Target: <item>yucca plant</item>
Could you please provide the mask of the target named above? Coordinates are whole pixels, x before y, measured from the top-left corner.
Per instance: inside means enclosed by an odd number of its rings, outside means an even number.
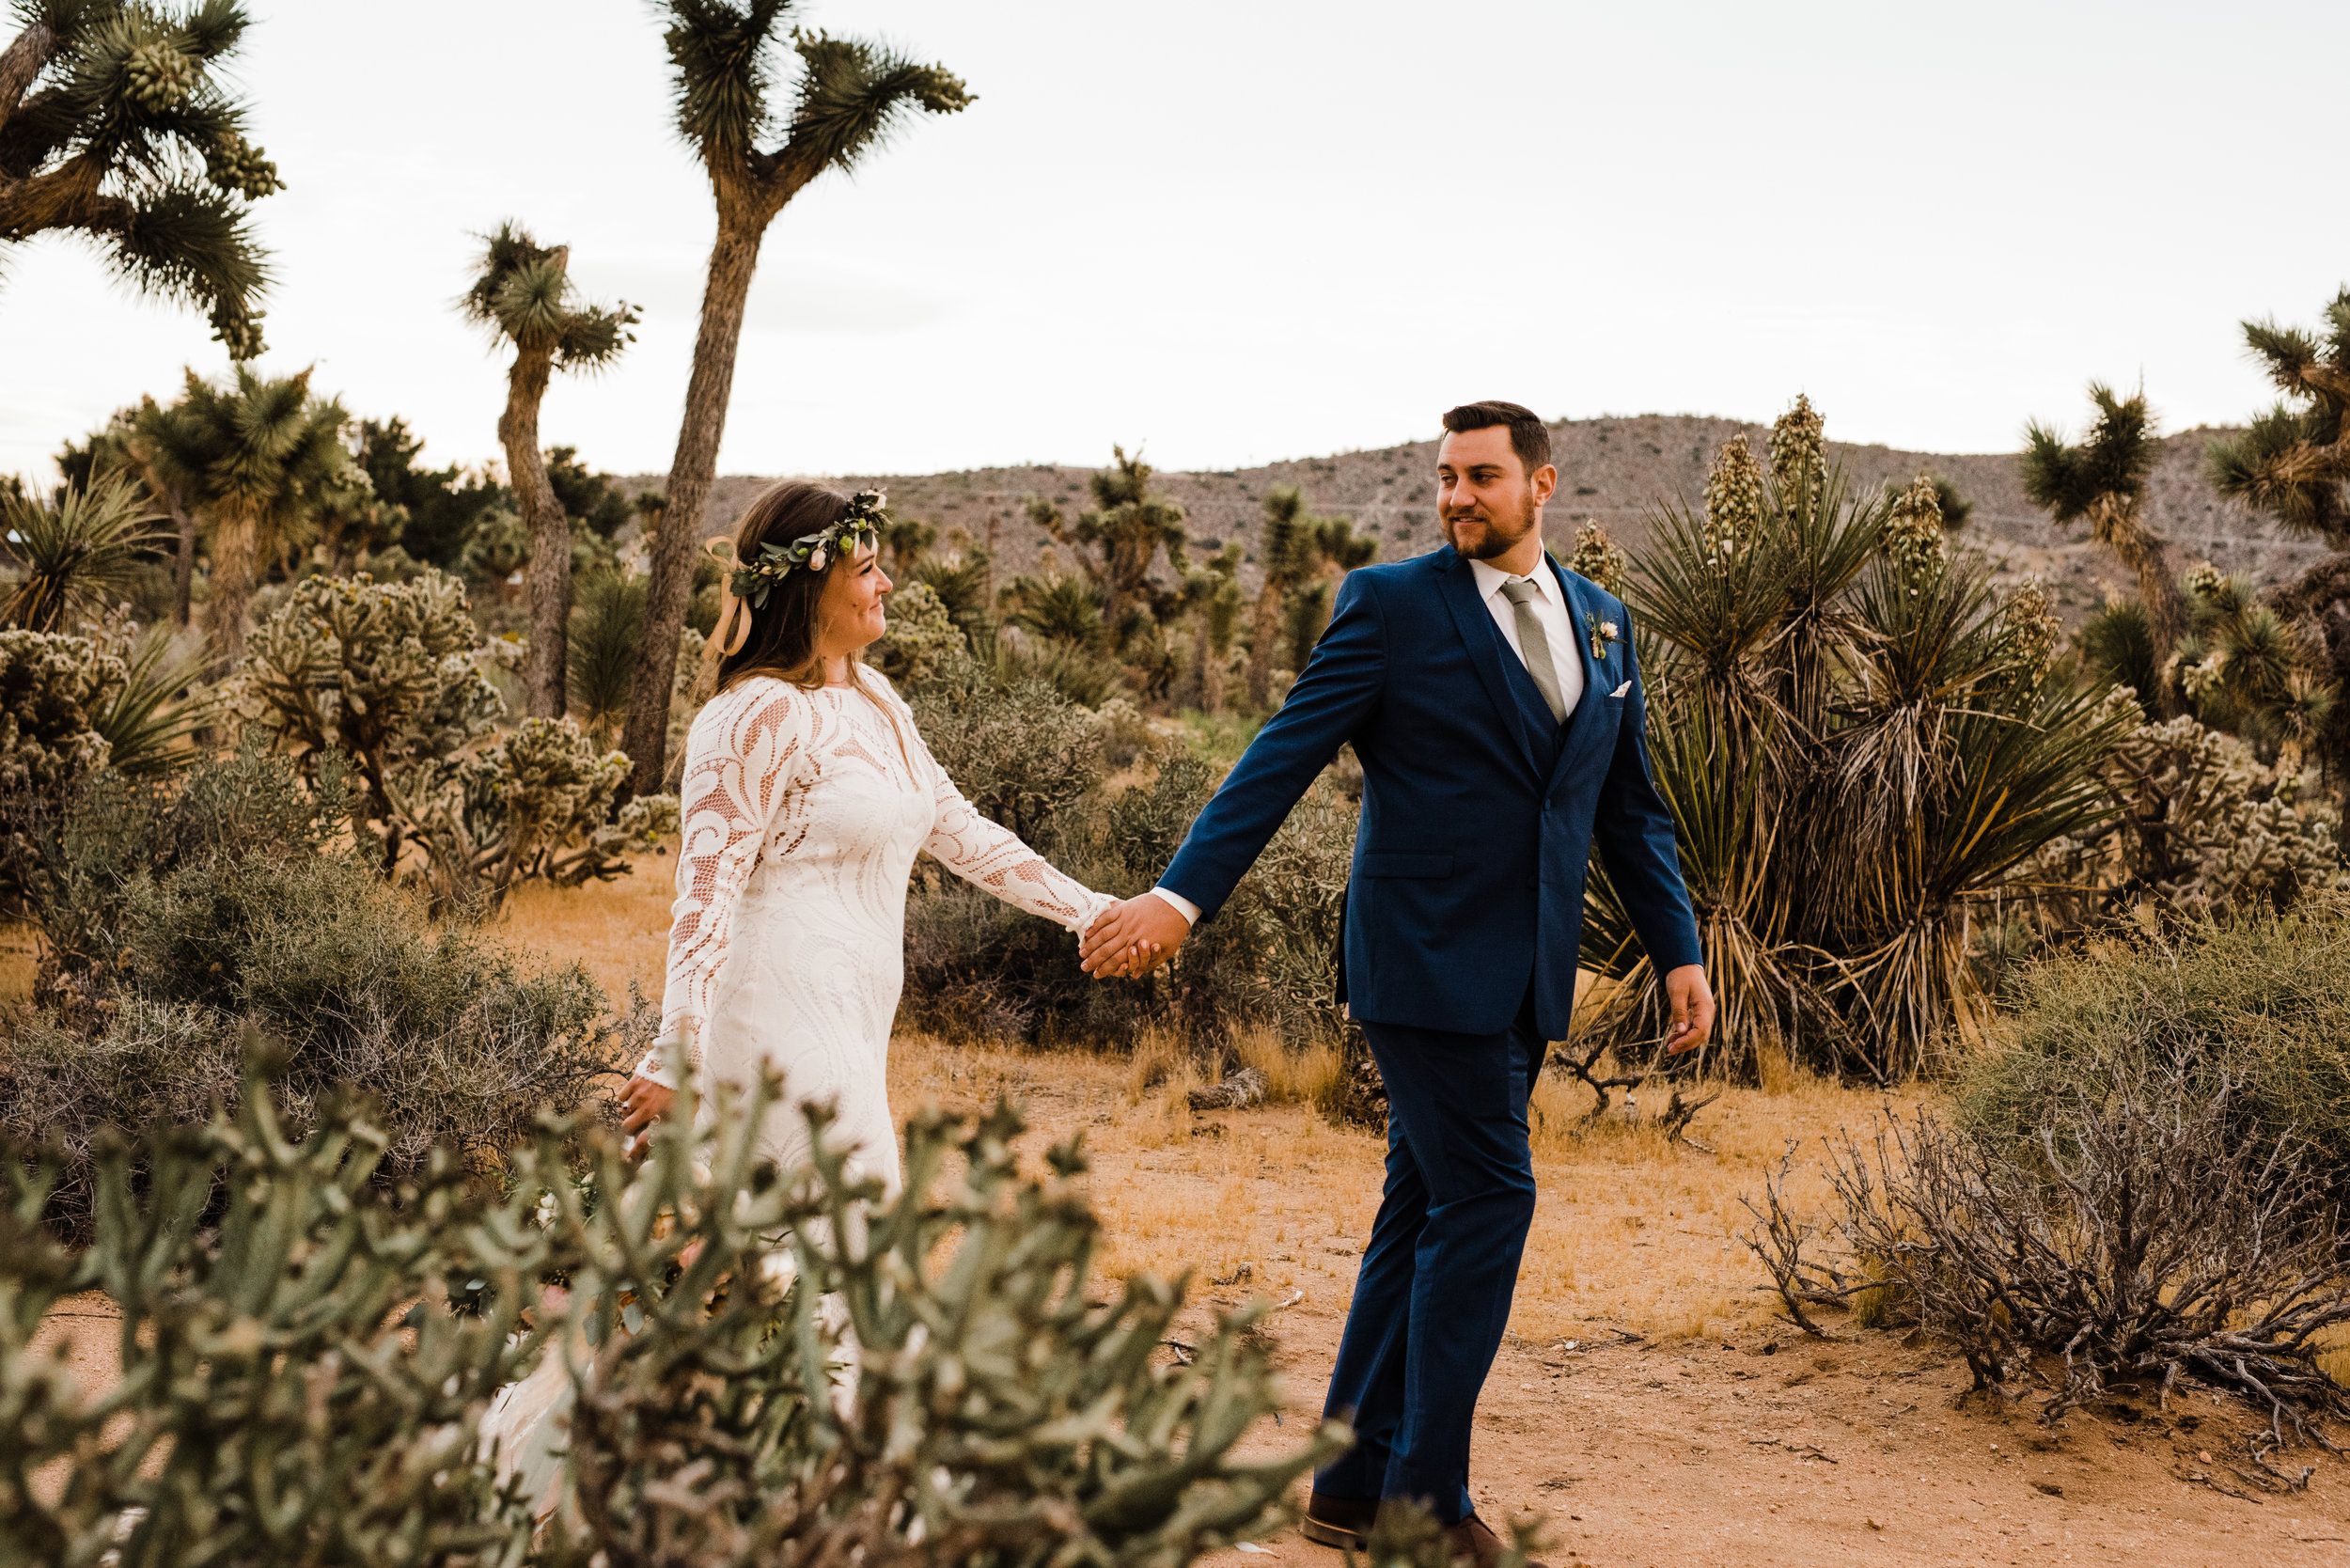
[[[2094,702],[2045,679],[2055,636],[2041,589],[1998,595],[1980,558],[1949,551],[1931,478],[1882,494],[1858,494],[1826,461],[1818,416],[1802,400],[1774,429],[1767,473],[1740,437],[1718,454],[1701,515],[1680,504],[1660,508],[1630,588],[1636,621],[1651,639],[1651,772],[1676,823],[1681,858],[1722,1011],[1712,1062],[1740,1071],[1759,1045],[1777,1045],[1840,1070],[1888,1081],[1931,1065],[1936,1049],[1980,1027],[1984,995],[1970,955],[1973,906],[2010,890],[2041,847],[2111,810],[2094,770],[2118,731]],[[1620,982],[1576,1028],[1626,1053],[1653,1046],[1664,1031],[1666,1006],[1606,877],[1592,878],[1585,961]]]
[[[7,599],[0,605],[0,626],[44,633],[64,633],[114,608],[130,588],[144,559],[160,552],[172,537],[145,494],[127,478],[107,474],[86,488],[68,487],[52,506],[24,492],[0,492],[0,559],[9,566]]]
[[[140,630],[126,626],[106,640],[118,645],[125,679],[91,714],[91,728],[110,743],[109,766],[128,778],[149,779],[172,776],[193,765],[200,755],[192,741],[221,716],[222,706],[214,691],[200,685],[210,658],[200,638],[160,625]]]

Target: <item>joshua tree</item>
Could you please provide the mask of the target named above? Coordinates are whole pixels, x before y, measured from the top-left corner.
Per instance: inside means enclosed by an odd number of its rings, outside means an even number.
[[[1178,576],[1188,573],[1183,508],[1150,488],[1154,470],[1138,456],[1131,457],[1115,446],[1113,466],[1093,473],[1089,481],[1096,505],[1071,522],[1057,503],[1032,496],[1027,503],[1029,520],[1072,552],[1101,597],[1103,620],[1108,631],[1111,652],[1119,651],[1128,635],[1127,617],[1137,602],[1149,602],[1148,580],[1156,556],[1162,549]]]
[[[962,81],[939,67],[919,65],[878,44],[794,30],[789,37],[801,67],[795,98],[788,108],[776,102],[781,27],[792,0],[664,0],[679,129],[704,165],[713,187],[718,217],[680,434],[666,488],[666,520],[651,552],[645,651],[632,691],[622,746],[634,761],[634,790],[650,794],[661,787],[678,638],[693,590],[693,559],[724,427],[747,296],[763,234],[779,211],[827,169],[850,170],[912,106],[938,114],[958,112],[972,101]]]
[[[50,231],[78,232],[98,244],[113,268],[145,292],[201,305],[234,359],[251,358],[262,350],[257,300],[268,280],[264,258],[246,223],[247,206],[283,187],[274,165],[244,136],[246,107],[225,88],[220,69],[241,41],[249,20],[235,0],[201,0],[181,9],[150,0],[29,0],[16,8],[24,27],[0,55],[0,250]]]
[[[1249,703],[1261,712],[1271,704],[1271,679],[1287,601],[1328,571],[1344,572],[1368,563],[1376,557],[1377,541],[1355,537],[1348,520],[1309,515],[1300,488],[1285,486],[1271,490],[1264,498],[1260,557],[1264,575],[1253,614],[1247,678]],[[1308,644],[1320,635],[1317,625]]]
[[[514,348],[507,403],[498,422],[498,434],[509,463],[509,480],[528,540],[527,590],[530,635],[523,674],[527,713],[537,717],[561,717],[565,710],[567,630],[571,597],[571,538],[568,519],[549,478],[539,437],[539,411],[554,370],[596,370],[609,366],[627,346],[638,312],[624,303],[611,309],[579,303],[567,276],[568,246],[543,247],[516,224],[508,221],[487,238],[476,278],[461,303],[465,316]]]
[[[348,416],[338,401],[312,397],[308,372],[270,381],[239,365],[228,386],[215,387],[189,371],[182,400],[141,419],[140,430],[152,441],[164,479],[191,498],[212,526],[212,568],[205,625],[225,669],[243,657],[246,618],[260,564],[300,539],[325,493],[344,480],[352,462],[341,439]]]
[[[2325,649],[2308,660],[2315,680],[2350,682],[2350,288],[2344,288],[2327,306],[2320,333],[2282,327],[2267,321],[2243,323],[2248,346],[2288,399],[2254,419],[2241,435],[2214,443],[2208,459],[2216,488],[2297,530],[2317,534],[2336,548],[2270,597],[2276,610]],[[2328,762],[2350,789],[2350,704],[2336,702],[2325,727],[2323,747]]]
[[[2272,321],[2244,322],[2247,344],[2288,400],[2255,418],[2242,435],[2214,443],[2209,457],[2216,488],[2297,529],[2320,535],[2338,549],[2350,549],[2350,288],[2343,288],[2326,310],[2323,335],[2279,326]]]
[[[2107,547],[2138,577],[2159,684],[2154,698],[2158,712],[2169,717],[2180,711],[2170,664],[2188,622],[2186,603],[2166,559],[2166,542],[2146,527],[2142,516],[2148,479],[2157,453],[2152,416],[2142,391],[2124,400],[2105,384],[2092,383],[2088,391],[2099,413],[2080,445],[2066,445],[2059,431],[2034,421],[2028,426],[2021,475],[2028,496],[2061,525],[2086,520],[2095,540]]]

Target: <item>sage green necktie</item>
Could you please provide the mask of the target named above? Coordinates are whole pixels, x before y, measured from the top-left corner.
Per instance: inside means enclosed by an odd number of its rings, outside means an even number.
[[[1545,630],[1531,605],[1540,591],[1530,580],[1517,579],[1506,581],[1499,590],[1512,604],[1516,631],[1526,666],[1558,724],[1563,724],[1567,714]]]

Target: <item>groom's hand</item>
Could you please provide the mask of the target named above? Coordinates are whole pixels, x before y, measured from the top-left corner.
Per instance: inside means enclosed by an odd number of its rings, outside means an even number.
[[[1081,940],[1081,968],[1098,978],[1147,975],[1175,955],[1189,933],[1190,926],[1167,902],[1149,892],[1110,907],[1093,921]]]
[[[1664,978],[1672,1023],[1667,1037],[1667,1054],[1679,1055],[1702,1047],[1710,1038],[1716,1013],[1716,1003],[1702,965],[1687,964],[1673,969]]]

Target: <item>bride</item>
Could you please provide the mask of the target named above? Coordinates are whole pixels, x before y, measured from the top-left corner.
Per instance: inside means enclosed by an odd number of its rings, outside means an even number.
[[[1004,901],[1081,933],[1117,902],[1065,877],[1010,831],[977,813],[924,745],[906,703],[858,655],[886,631],[884,599],[893,587],[875,557],[883,498],[869,491],[851,498],[806,482],[780,482],[744,513],[709,654],[718,659],[716,695],[697,713],[686,744],[681,803],[682,832],[659,1036],[623,1090],[624,1127],[640,1151],[675,1098],[674,1060],[695,1075],[699,1116],[713,1114],[715,1084],[750,1082],[767,1063],[782,1073],[785,1095],[766,1111],[756,1142],[783,1169],[805,1164],[810,1152],[803,1104],[829,1100],[838,1113],[826,1135],[845,1147],[853,1171],[878,1177],[893,1195],[901,1184],[901,1153],[885,1082],[891,1026],[902,985],[905,891],[918,850]],[[529,1377],[500,1391],[479,1430],[503,1476],[519,1477],[542,1524],[561,1502],[563,1432],[574,1395],[563,1356],[549,1354]]]
[[[623,1090],[624,1127],[641,1142],[678,1088],[667,1057],[673,1047],[700,1088],[752,1079],[764,1060],[783,1074],[787,1095],[765,1115],[760,1149],[787,1169],[808,1155],[801,1103],[828,1099],[838,1112],[832,1134],[854,1147],[856,1166],[896,1191],[901,1170],[885,1077],[891,1026],[902,984],[906,883],[918,850],[1004,901],[1079,933],[1114,902],[1061,874],[1010,832],[976,812],[925,746],[905,702],[858,654],[886,631],[884,599],[893,587],[875,557],[883,498],[870,491],[851,498],[796,480],[770,488],[743,515],[711,653],[719,657],[717,693],[698,713],[687,740],[681,796],[682,837],[659,1037]]]

